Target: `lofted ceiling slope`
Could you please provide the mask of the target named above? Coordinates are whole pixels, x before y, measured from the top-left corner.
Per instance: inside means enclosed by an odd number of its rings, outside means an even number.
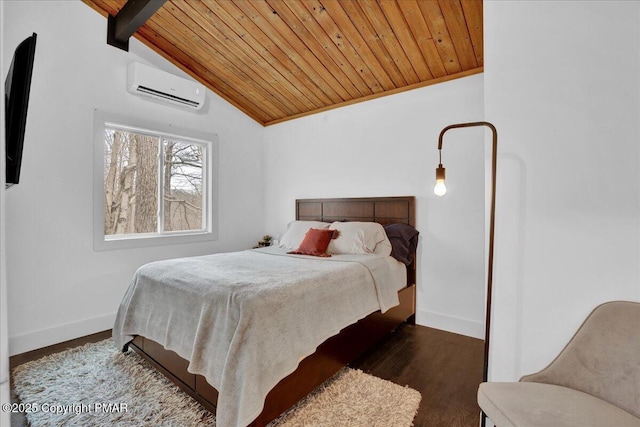
[[[483,72],[483,29],[482,0],[169,0],[136,32],[135,37],[261,124],[268,125],[361,101]],[[127,0],[82,0],[104,16],[117,14]]]

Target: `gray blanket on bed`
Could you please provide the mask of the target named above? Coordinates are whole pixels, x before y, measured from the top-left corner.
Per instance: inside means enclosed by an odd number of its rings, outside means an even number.
[[[319,344],[345,327],[379,309],[386,310],[398,304],[397,290],[406,284],[405,266],[391,258],[372,255],[341,255],[320,259],[312,257],[287,255],[279,247],[257,250],[154,262],[141,267],[136,273],[120,305],[113,331],[115,343],[121,350],[136,335],[141,335],[157,342],[190,361],[188,372],[203,375],[219,392],[217,408],[217,426],[222,427],[244,427],[262,412],[265,396],[280,380],[295,370],[302,359],[315,351]]]

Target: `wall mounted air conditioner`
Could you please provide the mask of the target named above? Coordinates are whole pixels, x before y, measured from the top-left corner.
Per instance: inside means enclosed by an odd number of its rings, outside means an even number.
[[[156,100],[184,107],[197,110],[201,109],[205,101],[205,89],[203,85],[171,74],[151,67],[141,63],[134,62],[129,64],[128,68],[127,83],[127,89],[130,93],[150,98]]]

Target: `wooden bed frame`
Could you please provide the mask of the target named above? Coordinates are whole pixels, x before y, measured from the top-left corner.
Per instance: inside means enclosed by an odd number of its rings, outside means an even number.
[[[408,286],[399,292],[400,304],[383,314],[378,311],[347,327],[338,334],[328,339],[317,348],[316,352],[301,361],[296,371],[280,381],[267,395],[263,411],[249,426],[256,427],[265,426],[368,349],[403,322],[415,323],[416,264],[407,267]],[[315,220],[327,222],[340,221],[374,221],[382,224],[399,223],[407,223],[415,226],[415,197],[303,199],[296,200],[296,220]],[[215,412],[218,393],[216,389],[207,383],[205,377],[187,372],[188,361],[182,358],[172,351],[164,349],[160,344],[139,335],[128,345],[187,393],[209,410]]]

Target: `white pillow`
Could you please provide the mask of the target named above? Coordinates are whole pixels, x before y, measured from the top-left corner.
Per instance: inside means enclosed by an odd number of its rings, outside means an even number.
[[[392,251],[392,246],[390,241],[385,231],[383,226],[380,226],[382,231],[383,239],[377,243],[374,252],[376,255],[390,256]]]
[[[279,247],[285,248],[293,250],[297,249],[304,238],[305,235],[310,228],[321,229],[329,228],[331,224],[329,223],[317,221],[300,221],[296,220],[289,223],[287,230],[281,238],[278,244]]]
[[[381,224],[373,222],[333,222],[329,228],[339,230],[341,234],[335,239],[331,240],[327,252],[331,254],[375,254],[387,256],[391,255],[391,244]]]

